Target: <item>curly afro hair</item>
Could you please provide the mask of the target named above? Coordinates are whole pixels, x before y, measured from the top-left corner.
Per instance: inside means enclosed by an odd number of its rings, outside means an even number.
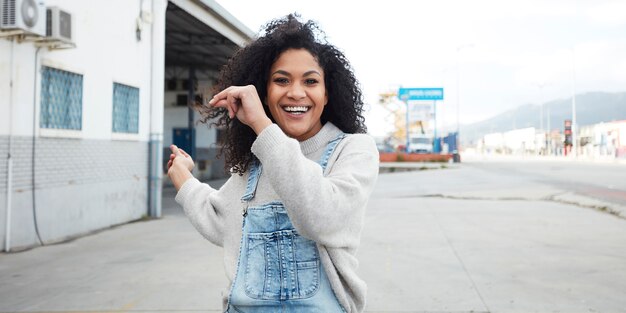
[[[362,114],[363,102],[360,86],[347,59],[342,52],[326,41],[325,35],[314,21],[301,22],[298,15],[291,14],[272,21],[265,26],[264,34],[236,52],[221,71],[217,82],[212,91],[216,93],[230,86],[254,85],[261,100],[266,99],[268,81],[272,64],[277,60],[281,53],[289,49],[306,49],[317,61],[325,75],[325,86],[328,96],[328,102],[321,116],[321,123],[331,122],[345,133],[366,133],[366,128]],[[250,163],[256,158],[250,150],[256,136],[253,130],[235,118],[230,120],[227,110],[223,108],[214,108],[196,103],[196,108],[202,116],[200,122],[222,127],[226,132],[219,155],[225,157],[225,168],[242,176],[247,170]],[[263,106],[267,115],[274,123],[273,118],[267,106]]]

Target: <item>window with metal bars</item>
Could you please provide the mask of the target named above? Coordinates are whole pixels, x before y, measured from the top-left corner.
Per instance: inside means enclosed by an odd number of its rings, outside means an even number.
[[[117,83],[113,83],[113,132],[118,133],[138,133],[139,109],[139,89],[137,88]]]
[[[80,130],[82,129],[82,105],[83,83],[83,76],[79,74],[74,73],[49,67],[43,66],[41,84],[42,88],[41,93],[41,103],[40,126],[42,128]]]

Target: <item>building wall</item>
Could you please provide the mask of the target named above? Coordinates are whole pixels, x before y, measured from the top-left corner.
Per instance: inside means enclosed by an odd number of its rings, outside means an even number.
[[[46,243],[57,242],[95,230],[139,219],[147,213],[147,170],[148,146],[145,142],[48,138],[36,138],[34,152],[32,137],[13,137],[14,164],[13,169],[12,219],[11,245],[14,250],[30,246],[37,242],[33,209],[35,210],[41,239]],[[0,171],[0,237],[4,246],[6,215],[6,160]],[[5,154],[8,143],[8,137],[0,135],[0,153]],[[33,178],[35,183],[34,208],[33,207]],[[35,163],[33,168],[33,152]]]
[[[535,128],[529,127],[531,128],[526,128],[513,130],[509,131],[503,133],[503,140],[505,147],[514,153],[519,153],[524,154],[528,150],[534,149],[535,145]]]
[[[0,146],[0,247],[5,248],[7,184],[7,160],[9,135],[13,137],[13,168],[11,218],[11,248],[18,249],[37,244],[33,211],[33,194],[39,232],[44,242],[55,242],[103,228],[141,218],[147,212],[148,156],[151,69],[150,64],[150,24],[144,23],[139,42],[136,37],[137,19],[142,1],[150,9],[150,1],[132,0],[114,0],[103,2],[75,0],[46,0],[46,6],[58,6],[74,15],[73,37],[77,48],[60,50],[37,49],[32,42],[14,42],[0,38]],[[41,69],[43,65],[83,75],[82,126],[81,131],[59,131],[39,129]],[[114,82],[139,88],[139,134],[121,135],[112,132],[112,103]],[[35,138],[34,161],[33,167],[33,124]],[[13,88],[9,87],[13,68]]]
[[[626,157],[626,121],[612,121],[614,122],[601,123],[592,125],[588,125],[580,127],[580,133],[578,138],[581,142],[580,147],[580,153],[587,156],[594,157],[609,157],[622,158]]]
[[[149,210],[157,217],[160,213],[159,195],[161,182],[158,174],[149,174],[149,148],[158,154],[161,149],[162,134],[171,137],[172,128],[162,129],[163,106],[167,106],[159,91],[163,89],[164,71],[161,67],[164,50],[159,50],[164,41],[166,0],[112,0],[99,2],[79,0],[46,0],[46,6],[57,6],[73,15],[73,40],[75,48],[59,50],[37,48],[32,41],[19,41],[0,40],[0,248],[5,249],[6,216],[8,211],[7,195],[11,196],[11,249],[15,250],[37,245],[36,227],[44,243],[55,242],[114,225],[142,218]],[[83,75],[81,130],[40,129],[41,66],[46,66]],[[234,42],[241,43],[251,39],[250,30],[240,29],[242,25],[215,3],[202,3],[192,0],[172,1]],[[138,134],[121,134],[112,132],[113,82],[139,88],[139,111]],[[216,132],[201,125],[198,129],[197,176],[203,179],[215,177],[219,163],[214,162]],[[186,124],[186,113],[165,111],[179,117],[174,120],[164,122],[170,125]],[[13,159],[11,189],[8,180],[8,155]],[[153,26],[159,29],[152,37],[151,30]],[[172,138],[165,140],[163,147],[167,147]],[[148,196],[148,182],[153,186]],[[150,24],[150,16],[154,17],[154,24]],[[155,205],[148,208],[148,200]],[[155,178],[149,182],[148,174]],[[214,14],[225,14],[218,18]]]
[[[35,83],[34,78],[35,73],[34,59],[36,50],[32,44],[28,43],[21,44],[0,39],[0,112],[4,113],[0,115],[0,135],[5,135],[9,134],[9,128],[12,128],[13,134],[28,135],[32,134],[33,121],[32,123],[34,94],[33,89]],[[14,55],[13,72],[13,89],[10,88],[11,76],[11,55]],[[10,100],[14,103],[10,109]]]

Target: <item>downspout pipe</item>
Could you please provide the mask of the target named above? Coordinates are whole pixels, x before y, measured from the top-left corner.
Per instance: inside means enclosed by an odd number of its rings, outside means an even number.
[[[153,21],[151,27],[151,42],[150,115],[149,156],[148,202],[148,215],[153,218],[159,218],[162,214],[162,205],[161,201],[162,193],[162,166],[163,160],[162,151],[163,147],[164,87],[165,55],[165,31],[167,0],[152,0],[152,9]]]
[[[36,123],[37,119],[37,89],[38,57],[40,50],[41,52],[42,47],[37,47],[35,54],[34,63],[33,88],[33,113],[32,136],[31,159],[31,176],[32,190],[31,194],[32,198],[32,207],[33,221],[36,237],[39,244],[43,246],[45,244],[41,238],[37,216],[36,195],[36,141],[37,127]]]
[[[12,170],[13,166],[12,153],[13,135],[12,126],[13,116],[12,118],[13,108],[14,70],[14,39],[11,39],[9,70],[9,77],[10,81],[9,88],[9,110],[8,115],[9,119],[8,124],[9,127],[8,132],[8,142],[7,165],[6,201],[5,239],[4,250],[6,252],[10,252],[11,246],[11,241],[12,197]]]

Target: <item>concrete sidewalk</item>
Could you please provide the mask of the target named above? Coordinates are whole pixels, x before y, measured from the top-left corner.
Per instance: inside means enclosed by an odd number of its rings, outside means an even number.
[[[626,220],[597,211],[567,204],[538,200],[534,196],[551,191],[544,186],[512,177],[504,178],[472,168],[461,166],[449,169],[382,174],[368,208],[359,256],[361,274],[369,286],[367,312],[626,312]],[[0,312],[221,312],[221,291],[227,282],[223,271],[221,250],[211,245],[196,232],[173,201],[174,191],[168,188],[164,192],[164,218],[131,223],[65,243],[9,254],[0,254]],[[532,197],[506,200],[480,199],[486,188],[504,193],[520,186]],[[467,198],[450,198],[444,191]]]

